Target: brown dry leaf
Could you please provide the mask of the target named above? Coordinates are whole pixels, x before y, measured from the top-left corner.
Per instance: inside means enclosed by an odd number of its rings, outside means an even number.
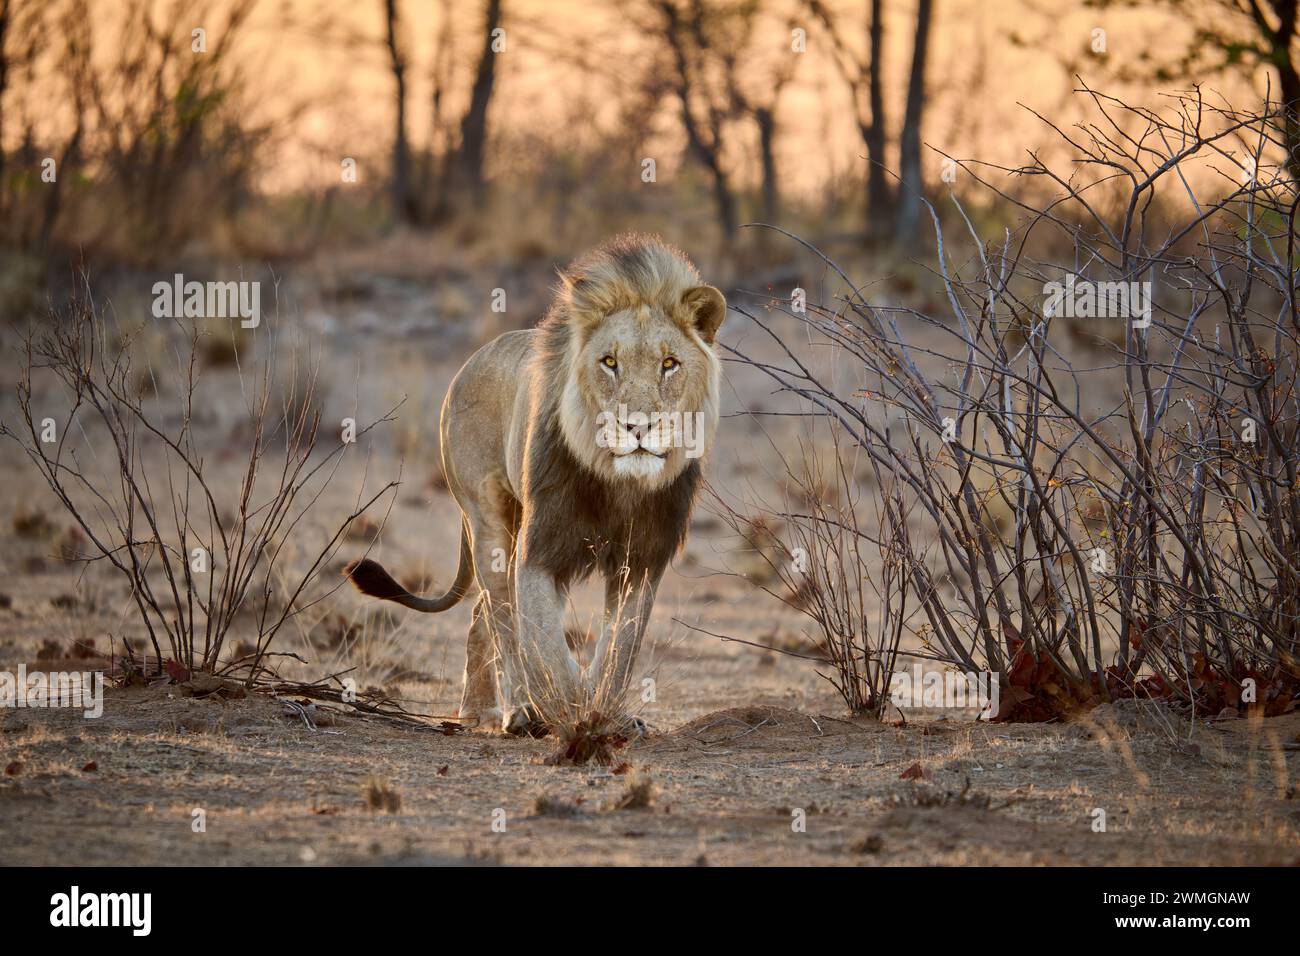
[[[167,674],[177,683],[182,683],[189,680],[191,675],[188,669],[178,662],[169,660],[164,663],[164,668]]]
[[[925,778],[923,769],[919,763],[914,763],[900,775],[900,779],[909,780],[917,780]]]

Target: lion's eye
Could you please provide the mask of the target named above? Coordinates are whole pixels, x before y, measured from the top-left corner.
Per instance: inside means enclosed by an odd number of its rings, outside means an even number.
[[[678,367],[680,363],[675,357],[665,357],[662,363],[662,369],[665,371],[670,371]]]
[[[617,369],[617,361],[612,355],[605,355],[601,360],[602,364],[609,369]]]

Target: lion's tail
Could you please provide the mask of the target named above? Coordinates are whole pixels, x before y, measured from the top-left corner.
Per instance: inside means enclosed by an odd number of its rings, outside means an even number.
[[[394,579],[378,562],[368,559],[356,560],[345,567],[344,573],[363,594],[381,599],[394,601],[406,607],[420,612],[433,613],[445,611],[458,604],[468,591],[474,578],[473,557],[467,528],[462,521],[459,563],[456,579],[450,588],[443,594],[435,598],[427,598],[413,595]]]

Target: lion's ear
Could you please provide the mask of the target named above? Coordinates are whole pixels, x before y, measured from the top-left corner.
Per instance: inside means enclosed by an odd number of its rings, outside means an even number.
[[[720,291],[709,285],[703,285],[687,290],[682,297],[682,302],[691,312],[695,326],[704,341],[709,344],[713,343],[718,329],[724,320],[727,309],[725,298]]]
[[[594,294],[597,289],[597,284],[586,274],[579,272],[569,272],[561,270],[559,274],[561,285],[561,294],[567,301],[571,309],[580,315],[594,311],[598,308]]]

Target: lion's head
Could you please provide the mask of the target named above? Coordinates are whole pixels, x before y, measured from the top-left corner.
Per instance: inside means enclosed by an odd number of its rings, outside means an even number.
[[[651,490],[668,484],[711,445],[719,414],[720,364],[712,346],[727,309],[721,292],[702,282],[696,270],[682,253],[653,238],[628,234],[607,243],[562,272],[562,288],[547,323],[557,335],[553,360],[562,365],[564,376],[557,407],[562,434],[574,456],[599,476],[615,483],[635,483]]]

